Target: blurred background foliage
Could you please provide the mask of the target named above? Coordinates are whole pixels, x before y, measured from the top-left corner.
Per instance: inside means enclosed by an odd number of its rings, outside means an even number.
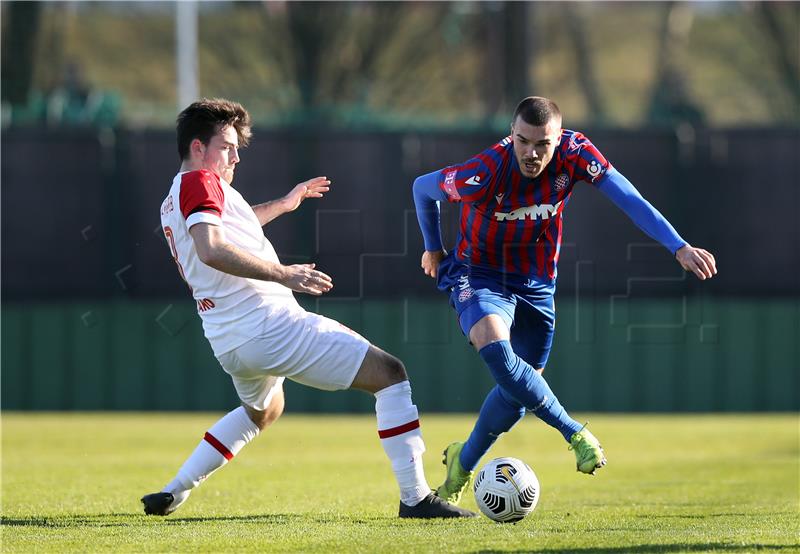
[[[588,125],[614,127],[673,126],[682,122],[711,127],[760,126],[796,126],[800,121],[800,2],[536,2],[200,2],[199,9],[199,85],[201,95],[230,97],[244,103],[261,126],[303,125],[393,128],[505,128],[511,110],[520,98],[533,93],[556,98],[566,115],[566,126]],[[4,124],[85,124],[171,127],[176,113],[175,3],[165,2],[19,2],[2,2],[2,95]]]

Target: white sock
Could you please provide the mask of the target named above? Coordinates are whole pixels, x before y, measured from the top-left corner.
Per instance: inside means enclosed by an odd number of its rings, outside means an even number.
[[[165,487],[162,492],[171,492],[174,498],[168,509],[173,512],[176,509],[186,501],[191,493],[191,489],[185,489],[179,480],[176,478]]]
[[[227,414],[213,425],[205,434],[204,438],[179,470],[174,480],[169,483],[162,491],[170,492],[175,496],[174,507],[184,502],[191,491],[231,459],[249,442],[259,434],[259,429],[250,419],[243,407],[239,407]]]
[[[400,489],[401,502],[410,506],[416,505],[431,492],[424,475],[422,458],[425,448],[419,425],[418,411],[411,399],[411,388],[408,381],[404,381],[375,392],[378,432],[384,450],[389,458]]]

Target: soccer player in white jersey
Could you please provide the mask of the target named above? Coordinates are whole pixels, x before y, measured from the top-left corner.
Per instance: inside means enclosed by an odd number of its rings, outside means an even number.
[[[422,455],[425,449],[406,371],[402,362],[335,321],[302,309],[291,291],[320,295],[332,289],[332,279],[312,264],[282,265],[261,227],[281,215],[295,210],[306,198],[320,198],[331,183],[323,176],[298,184],[283,198],[251,207],[231,185],[241,149],[251,137],[249,114],[240,104],[222,99],[205,99],[188,106],[177,118],[178,149],[182,164],[161,207],[162,226],[173,257],[196,302],[205,333],[220,364],[231,377],[242,404],[214,424],[172,480],[159,492],[142,497],[146,515],[169,515],[186,501],[191,491],[234,456],[281,415],[284,405],[283,382],[285,378],[323,390],[359,389],[375,395],[378,433],[400,488],[400,517],[428,518],[473,517],[474,513],[450,504],[431,493],[423,472]]]

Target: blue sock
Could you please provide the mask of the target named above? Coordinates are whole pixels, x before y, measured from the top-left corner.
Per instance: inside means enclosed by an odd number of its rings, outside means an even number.
[[[461,450],[459,461],[464,469],[471,470],[475,467],[480,459],[489,449],[497,439],[499,435],[511,429],[525,414],[525,408],[515,399],[498,386],[495,386],[487,396],[483,404],[477,421],[468,439]]]
[[[546,423],[559,430],[568,442],[573,434],[581,429],[581,425],[570,417],[558,401],[543,377],[536,372],[533,367],[515,354],[508,339],[488,344],[478,352],[488,366],[498,385],[523,405]]]

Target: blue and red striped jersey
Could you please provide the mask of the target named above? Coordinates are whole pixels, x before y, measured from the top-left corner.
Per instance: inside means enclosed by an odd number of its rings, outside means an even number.
[[[512,136],[507,137],[464,163],[443,168],[439,176],[439,186],[451,202],[460,202],[460,221],[455,253],[458,260],[467,264],[540,280],[555,280],[562,236],[563,212],[576,182],[585,181],[598,186],[612,166],[583,133],[564,129],[551,161],[538,177],[530,179],[521,174],[514,152]]]

